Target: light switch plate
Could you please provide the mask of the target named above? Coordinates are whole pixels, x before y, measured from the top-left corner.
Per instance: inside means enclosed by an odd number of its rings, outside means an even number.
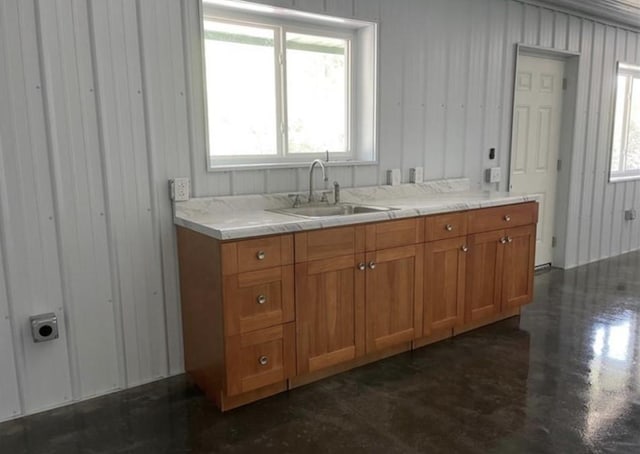
[[[173,201],[177,202],[184,201],[188,201],[190,197],[190,178],[176,178],[171,180],[170,181],[170,196]]]
[[[413,183],[422,183],[423,181],[423,167],[416,167],[410,169],[410,182]]]
[[[400,169],[392,169],[387,171],[387,184],[392,186],[401,184],[401,174]]]

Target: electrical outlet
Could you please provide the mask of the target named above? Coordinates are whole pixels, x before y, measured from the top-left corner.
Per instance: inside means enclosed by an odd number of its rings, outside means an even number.
[[[636,219],[636,216],[637,214],[635,209],[631,209],[629,210],[625,210],[624,215],[625,213],[625,220],[627,221],[631,221]]]
[[[501,180],[501,168],[499,167],[494,167],[485,170],[485,181],[488,183],[499,183]]]
[[[387,184],[390,185],[400,185],[401,183],[401,174],[400,169],[392,169],[387,171]]]
[[[190,197],[190,178],[176,178],[171,180],[170,181],[170,194],[171,200],[176,201],[174,202],[188,201]]]
[[[422,183],[423,181],[423,167],[416,167],[410,169],[410,182],[413,183]]]

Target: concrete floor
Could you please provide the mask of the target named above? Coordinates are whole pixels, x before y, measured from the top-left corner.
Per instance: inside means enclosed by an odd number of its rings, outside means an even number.
[[[640,337],[637,324],[640,316],[640,253],[633,253],[567,271],[553,270],[536,275],[535,302],[524,310],[523,315],[422,349],[372,364],[222,415],[182,376],[0,425],[0,454],[42,453],[210,453],[214,452],[305,453],[323,452],[376,453],[525,453],[640,452]]]

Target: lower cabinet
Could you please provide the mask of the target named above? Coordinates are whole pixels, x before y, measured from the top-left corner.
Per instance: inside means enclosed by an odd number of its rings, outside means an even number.
[[[530,302],[533,296],[533,284],[536,231],[535,224],[514,228],[470,235],[467,256],[465,312],[465,322],[474,322],[489,318],[509,309],[517,308]]]
[[[422,293],[423,245],[421,244],[367,253],[366,288],[366,353],[371,353],[406,342],[412,341],[418,334],[416,313],[421,312],[422,304]]]
[[[468,247],[466,243],[466,237],[460,237],[425,243],[424,292],[424,316],[423,333],[426,337],[436,331],[462,325],[464,318],[465,288],[465,276],[466,258]]]
[[[296,314],[297,366],[298,374],[312,372],[352,360],[364,353],[364,271],[357,266],[364,260],[364,256],[351,255],[296,264]]]
[[[518,307],[532,301],[537,212],[537,204],[529,203],[319,230],[234,241],[219,241],[185,228],[177,228],[180,266],[181,298],[186,370],[195,382],[225,411],[350,367],[433,342],[518,313]]]

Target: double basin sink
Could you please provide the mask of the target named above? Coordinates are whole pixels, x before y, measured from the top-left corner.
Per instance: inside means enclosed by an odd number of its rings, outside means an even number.
[[[335,205],[321,205],[303,206],[291,208],[275,209],[268,211],[308,218],[318,218],[353,215],[371,213],[393,211],[398,209],[396,208],[349,204],[337,204]]]

